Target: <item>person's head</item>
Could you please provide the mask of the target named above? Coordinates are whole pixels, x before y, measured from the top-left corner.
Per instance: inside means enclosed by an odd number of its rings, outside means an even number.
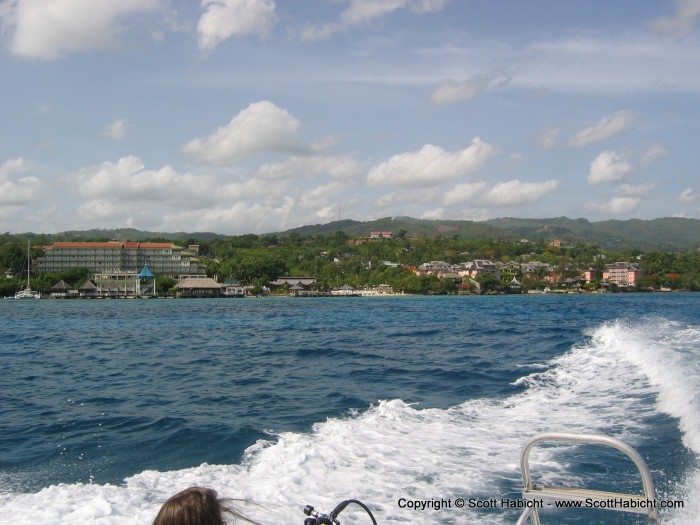
[[[153,525],[225,525],[224,515],[230,514],[236,524],[236,519],[248,520],[228,505],[228,500],[219,499],[216,491],[212,489],[194,486],[184,490],[174,495],[165,502],[154,520]]]

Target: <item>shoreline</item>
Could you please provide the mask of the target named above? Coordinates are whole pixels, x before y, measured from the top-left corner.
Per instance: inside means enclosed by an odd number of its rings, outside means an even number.
[[[185,299],[254,299],[277,298],[302,299],[325,298],[358,298],[399,297],[430,297],[481,296],[525,296],[558,295],[589,295],[666,294],[695,293],[691,290],[627,290],[614,292],[599,290],[588,291],[574,290],[551,290],[547,291],[532,290],[521,293],[490,293],[478,294],[472,293],[438,294],[383,293],[371,293],[333,294],[328,292],[297,294],[275,294],[256,296],[251,295],[241,296],[186,296],[164,295],[126,295],[104,296],[42,296],[39,300],[57,300],[61,301],[88,300],[150,300],[157,299],[162,300]],[[1,299],[18,300],[11,296],[6,296]],[[27,300],[21,302],[33,302]]]

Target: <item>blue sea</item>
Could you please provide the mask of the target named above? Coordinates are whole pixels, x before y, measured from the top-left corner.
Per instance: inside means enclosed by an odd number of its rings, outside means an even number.
[[[700,515],[700,294],[637,294],[423,297],[98,300],[0,301],[0,524],[47,524],[148,525],[165,499],[189,485],[211,486],[224,496],[255,501],[240,503],[244,511],[266,524],[303,524],[306,503],[328,513],[339,501],[355,497],[371,507],[379,524],[514,524],[520,512],[499,503],[519,499],[522,483],[519,461],[522,444],[535,433],[547,431],[601,433],[624,440],[639,450],[651,469],[658,498],[677,508],[660,510],[664,524],[695,525]],[[640,492],[631,462],[613,452],[587,447],[543,447],[532,454],[533,475],[538,481]],[[646,523],[645,517],[592,510],[562,511],[546,508],[541,515],[544,524],[613,524]],[[349,509],[340,516],[342,524],[370,524],[365,514]],[[402,501],[452,501],[452,506],[415,510]],[[475,502],[499,500],[493,508],[455,508],[457,498]]]

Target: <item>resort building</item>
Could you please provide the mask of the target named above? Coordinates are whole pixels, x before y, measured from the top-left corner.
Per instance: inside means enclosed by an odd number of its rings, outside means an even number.
[[[177,297],[221,297],[224,286],[216,281],[214,279],[202,276],[195,277],[181,276],[180,282],[175,287],[177,291]]]
[[[317,287],[317,281],[315,277],[296,277],[282,276],[284,277],[279,277],[274,281],[270,282],[269,285],[272,289],[276,289],[284,287],[290,289],[294,287],[303,290],[315,290]]]
[[[443,261],[432,261],[422,264],[414,270],[415,274],[421,276],[430,275],[434,275],[440,278],[452,278],[454,279],[467,277],[474,278],[486,275],[492,275],[499,279],[501,275],[498,263],[489,260],[475,259],[475,260],[453,265]]]
[[[501,272],[498,263],[494,262],[490,260],[478,259],[473,259],[469,273],[469,277],[474,278],[483,276],[487,275],[491,275],[499,279],[501,276]]]
[[[638,278],[644,273],[639,268],[638,264],[626,262],[615,262],[617,263],[605,265],[602,277],[604,281],[610,282],[622,287],[632,287],[636,285]]]
[[[444,261],[432,261],[421,264],[419,267],[415,269],[414,273],[419,276],[435,275],[438,277],[442,278],[446,275],[455,273],[452,265]]]
[[[186,250],[172,243],[148,243],[112,241],[108,242],[57,242],[50,246],[44,247],[44,256],[37,258],[35,268],[40,273],[54,273],[63,272],[75,268],[87,268],[91,274],[137,274],[147,265],[156,276],[169,276],[175,278],[180,275],[203,275],[206,269],[199,266],[198,253],[199,245],[190,245]]]
[[[538,279],[552,281],[552,280],[547,278],[554,274],[554,268],[549,264],[538,261],[534,261],[521,264],[520,272],[523,276],[529,279]]]

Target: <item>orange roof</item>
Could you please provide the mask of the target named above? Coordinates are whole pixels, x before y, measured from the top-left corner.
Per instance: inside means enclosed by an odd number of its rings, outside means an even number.
[[[48,249],[59,248],[68,249],[72,248],[79,249],[95,248],[108,249],[135,248],[148,249],[158,249],[173,248],[175,243],[145,243],[131,242],[109,241],[107,242],[56,242]]]
[[[173,243],[138,243],[139,247],[140,248],[145,249],[143,248],[159,249],[172,248],[176,245]]]
[[[55,242],[50,248],[107,248],[120,249],[123,243],[115,241],[108,242]]]

